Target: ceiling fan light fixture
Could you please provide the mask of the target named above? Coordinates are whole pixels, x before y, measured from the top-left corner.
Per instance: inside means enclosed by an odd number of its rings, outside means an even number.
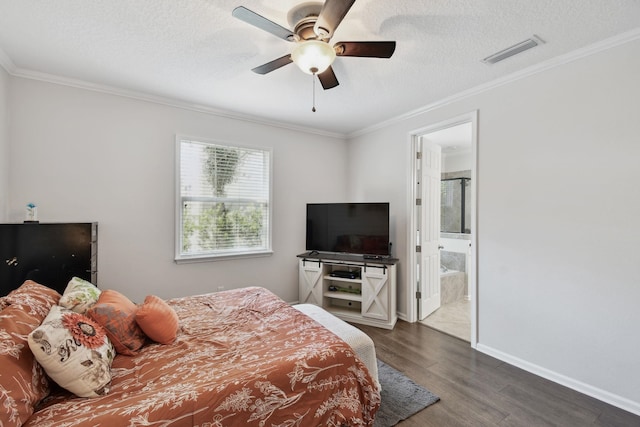
[[[298,45],[291,54],[292,61],[304,72],[308,74],[319,74],[323,72],[332,64],[336,57],[336,52],[328,43],[317,40],[308,40],[298,44]]]

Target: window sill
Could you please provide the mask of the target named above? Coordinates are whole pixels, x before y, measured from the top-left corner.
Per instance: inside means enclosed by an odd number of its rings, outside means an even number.
[[[265,250],[265,251],[234,253],[211,255],[185,256],[179,256],[174,259],[176,264],[198,263],[205,262],[211,262],[238,259],[252,258],[272,256],[273,252],[272,250]]]

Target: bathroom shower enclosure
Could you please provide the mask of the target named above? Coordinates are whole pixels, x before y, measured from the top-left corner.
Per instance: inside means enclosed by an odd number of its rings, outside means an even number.
[[[441,227],[440,231],[446,233],[471,233],[471,203],[470,178],[462,177],[457,178],[441,179]]]

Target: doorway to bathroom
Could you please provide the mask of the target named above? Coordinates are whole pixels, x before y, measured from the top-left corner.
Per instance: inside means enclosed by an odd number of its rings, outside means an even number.
[[[477,112],[416,131],[412,135],[413,154],[412,198],[415,202],[412,211],[411,276],[416,292],[416,319],[428,326],[467,341],[474,347],[477,341],[476,268],[476,206]]]

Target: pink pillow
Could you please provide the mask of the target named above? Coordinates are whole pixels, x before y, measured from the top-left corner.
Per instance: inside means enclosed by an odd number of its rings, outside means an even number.
[[[149,295],[145,299],[144,303],[139,307],[136,316],[136,321],[140,327],[149,338],[156,342],[163,344],[170,344],[176,339],[179,319],[175,310],[164,301],[158,297],[153,295]]]
[[[87,311],[86,315],[91,318],[103,327],[106,331],[108,337],[114,346],[117,353],[128,355],[135,355],[138,350],[144,345],[146,337],[136,322],[136,316],[137,306],[122,294],[114,290],[104,290],[100,295],[97,302]]]

